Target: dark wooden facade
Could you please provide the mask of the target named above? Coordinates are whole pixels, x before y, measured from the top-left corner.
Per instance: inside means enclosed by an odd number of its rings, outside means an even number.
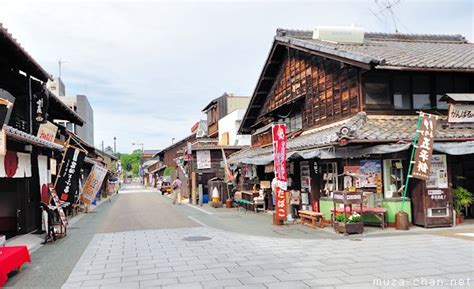
[[[361,110],[361,89],[359,78],[360,68],[343,64],[334,60],[330,60],[293,49],[289,49],[273,87],[264,105],[260,115],[277,115],[279,111],[284,111],[284,107],[296,103],[303,112],[303,129],[326,124],[344,119],[354,115]],[[290,114],[299,110],[292,107]]]

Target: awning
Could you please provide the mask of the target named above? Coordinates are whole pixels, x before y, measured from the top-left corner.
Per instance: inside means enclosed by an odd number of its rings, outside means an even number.
[[[329,159],[362,157],[370,155],[393,153],[406,150],[410,148],[411,144],[407,143],[408,144],[385,144],[369,146],[357,146],[337,147],[319,148],[304,150],[287,152],[287,159],[297,158],[310,159],[316,158],[321,159]],[[240,163],[258,165],[265,165],[270,164],[273,160],[273,152],[260,155],[247,157],[244,155],[231,160],[232,163]]]
[[[451,155],[461,155],[474,154],[474,141],[468,141],[464,142],[435,142],[433,147],[435,151],[441,152],[444,153]]]

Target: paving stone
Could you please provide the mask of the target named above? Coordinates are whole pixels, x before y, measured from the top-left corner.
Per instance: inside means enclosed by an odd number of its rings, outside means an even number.
[[[261,283],[259,284],[267,283],[278,282],[279,280],[272,276],[262,276],[258,277],[244,278],[239,278],[240,281],[244,284],[256,284]]]
[[[160,279],[141,281],[139,282],[140,286],[140,288],[155,288],[163,285],[178,284],[178,279],[176,278],[158,278]]]
[[[277,278],[281,281],[296,281],[301,280],[314,279],[314,278],[311,274],[303,273],[292,273],[290,274],[283,274],[275,276]]]
[[[284,281],[286,282],[270,283],[265,283],[265,286],[270,289],[286,289],[291,288],[293,289],[308,288],[310,287],[306,284],[300,281]]]
[[[215,278],[220,280],[225,279],[232,279],[248,277],[253,277],[250,273],[246,271],[241,271],[243,272],[236,272],[218,273],[214,273]]]
[[[320,279],[304,280],[303,282],[307,284],[311,287],[318,287],[321,285],[333,285],[342,284],[345,282],[341,280],[336,278],[322,278]]]

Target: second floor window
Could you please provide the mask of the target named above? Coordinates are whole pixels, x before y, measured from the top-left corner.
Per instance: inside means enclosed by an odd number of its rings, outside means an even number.
[[[302,113],[300,112],[289,117],[284,119],[287,129],[287,133],[290,133],[302,129]]]
[[[382,75],[374,75],[367,78],[365,82],[364,86],[366,101],[367,105],[380,105],[382,106],[391,105],[391,101],[389,93],[389,84],[386,76]]]

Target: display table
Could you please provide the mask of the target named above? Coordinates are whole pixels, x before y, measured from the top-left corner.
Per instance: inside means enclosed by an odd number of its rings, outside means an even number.
[[[26,246],[10,246],[6,247],[0,247],[0,288],[7,282],[8,278],[8,273],[9,273],[15,270],[19,270],[23,264],[27,262],[31,262],[29,252]]]

